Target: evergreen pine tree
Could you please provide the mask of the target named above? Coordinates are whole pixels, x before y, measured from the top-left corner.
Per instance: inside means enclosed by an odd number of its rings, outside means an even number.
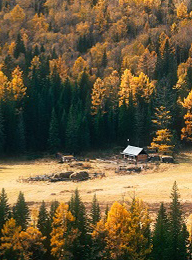
[[[16,205],[13,208],[13,216],[16,221],[17,226],[21,226],[22,228],[22,230],[26,230],[28,224],[29,218],[29,209],[26,202],[25,201],[24,194],[21,192],[20,192],[18,197]]]
[[[50,220],[48,212],[45,205],[45,202],[43,201],[40,207],[39,212],[37,226],[40,231],[44,237],[46,237],[44,241],[43,242],[45,249],[47,250],[45,254],[44,259],[48,259],[50,257],[51,253],[50,241],[51,237],[50,235],[52,230],[51,225],[51,220]]]
[[[20,33],[18,33],[16,42],[16,46],[14,50],[14,57],[17,59],[19,57],[20,53],[24,53],[25,55],[25,48],[24,43],[23,41]]]
[[[55,110],[53,109],[52,111],[50,124],[49,131],[48,146],[51,152],[53,152],[53,153],[57,151],[60,147],[61,146],[61,142],[59,136],[59,127],[58,122],[56,116]]]
[[[121,105],[119,109],[118,124],[118,136],[119,142],[123,144],[128,137],[129,139],[129,131],[128,133],[129,127],[129,120],[128,115],[129,117],[128,108],[128,107],[124,100],[123,105]]]
[[[81,111],[78,111],[75,105],[72,104],[70,108],[69,114],[68,117],[67,125],[66,130],[66,149],[71,153],[77,153],[79,150],[79,126],[80,120],[78,120],[79,114],[80,116]]]
[[[153,247],[152,256],[154,260],[160,260],[158,259],[165,260],[169,260],[169,243],[168,239],[170,232],[168,217],[166,213],[166,210],[163,203],[161,203],[160,207],[156,221],[152,239],[153,245]]]
[[[1,231],[3,227],[3,226],[5,223],[10,217],[10,207],[8,203],[7,193],[6,195],[5,190],[3,187],[0,195],[0,237],[1,235]]]
[[[59,202],[55,200],[55,201],[52,202],[50,207],[49,218],[51,222],[52,225],[53,219],[53,218],[57,209],[59,205]]]
[[[76,189],[70,200],[69,205],[69,210],[75,218],[75,222],[74,220],[72,227],[77,228],[79,232],[79,236],[77,237],[73,243],[73,250],[74,260],[89,259],[89,253],[90,235],[88,235],[88,230],[89,230],[85,207],[80,197],[78,189]]]
[[[105,68],[107,65],[107,61],[108,63],[107,58],[107,53],[105,48],[104,50],[102,60],[102,66]]]
[[[184,232],[183,226],[184,224],[182,208],[181,204],[179,200],[180,194],[179,195],[177,184],[175,180],[171,193],[172,202],[170,204],[169,220],[170,224],[170,230],[169,243],[170,247],[169,251],[170,253],[169,260],[186,260],[187,258],[187,249],[186,245],[185,247],[182,245],[186,244],[187,236],[186,232]]]
[[[21,111],[20,110],[17,116],[17,121],[16,138],[16,145],[17,151],[18,153],[22,153],[25,152],[26,148],[26,144],[25,131],[24,120],[23,116],[23,112]]]
[[[97,199],[96,194],[94,194],[91,206],[91,214],[90,212],[91,219],[91,224],[96,225],[97,223],[101,218],[100,211],[100,207]]]

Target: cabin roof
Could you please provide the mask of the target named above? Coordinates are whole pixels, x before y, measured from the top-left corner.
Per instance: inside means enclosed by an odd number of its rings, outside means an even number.
[[[129,145],[128,145],[121,154],[133,156],[138,156],[143,150],[143,148],[133,146]]]

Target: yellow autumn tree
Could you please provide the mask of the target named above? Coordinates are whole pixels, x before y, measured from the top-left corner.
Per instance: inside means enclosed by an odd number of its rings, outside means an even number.
[[[118,103],[118,96],[120,80],[118,72],[115,69],[109,76],[104,78],[104,84],[106,87],[106,95],[108,100],[109,106],[113,108],[117,107]]]
[[[12,217],[11,219],[7,221],[4,225],[2,231],[1,229],[2,235],[0,239],[1,240],[0,247],[0,256],[4,257],[2,258],[5,259],[10,259],[14,258],[15,259],[19,259],[19,258],[21,247],[19,239],[19,235],[21,231],[21,227],[16,226],[16,222]]]
[[[137,199],[134,199],[129,210],[127,209],[127,205],[121,205],[120,203],[116,202],[113,204],[108,214],[106,222],[103,220],[99,221],[92,234],[93,238],[98,241],[99,248],[100,250],[99,255],[104,257],[101,259],[114,259],[112,260],[124,259],[143,260],[151,251],[151,247],[149,239],[149,229],[151,221],[149,217],[147,209],[143,202]]]
[[[192,69],[192,59],[190,56],[187,61],[184,63],[179,64],[177,71],[177,74],[178,80],[174,88],[177,90],[178,96],[178,103],[180,103],[182,102],[184,98],[186,98],[188,94],[191,89],[191,83],[190,76]]]
[[[109,21],[108,3],[108,0],[99,0],[97,4],[94,8],[95,10],[95,14],[96,18],[95,20],[95,24],[98,28],[99,32],[101,33],[107,29]]]
[[[148,210],[146,206],[143,201],[138,199],[139,198],[134,198],[132,201],[130,209],[129,227],[129,231],[127,234],[126,238],[128,242],[125,248],[126,251],[132,260],[142,260],[146,258],[151,252],[152,248],[152,246],[150,243],[150,226],[151,220],[149,217]]]
[[[0,100],[4,99],[5,97],[6,87],[7,89],[8,83],[8,79],[0,69]]]
[[[62,81],[64,82],[66,79],[68,75],[68,71],[69,69],[66,64],[66,63],[62,58],[60,55],[58,59],[49,60],[50,70],[50,74],[52,75],[54,71],[54,68],[56,68]],[[76,70],[75,67],[74,69]]]
[[[127,237],[129,232],[129,228],[130,212],[122,205],[117,202],[115,202],[112,206],[108,214],[107,221],[105,225],[107,232],[106,242],[107,246],[106,247],[109,252],[111,260],[112,259],[119,259],[124,256],[126,252],[125,248],[128,242]]]
[[[188,17],[187,7],[182,1],[179,6],[177,8],[177,17],[180,19],[184,19]]]
[[[132,91],[131,84],[133,77],[133,76],[130,70],[126,69],[123,74],[121,78],[121,82],[119,90],[119,106],[123,106],[122,105],[124,101],[126,104],[129,104],[129,100],[130,94]]]
[[[171,113],[165,106],[161,106],[154,109],[156,110],[155,114],[155,119],[152,120],[153,123],[157,125],[157,128],[162,129],[166,128],[168,122],[170,122],[171,118],[172,118]]]
[[[13,72],[12,75],[12,79],[9,83],[7,89],[8,95],[10,99],[17,101],[21,100],[26,94],[26,89],[27,89],[24,85],[22,72],[18,65]]]
[[[153,138],[153,142],[151,143],[151,147],[156,148],[158,148],[159,152],[165,154],[171,154],[173,152],[174,146],[172,140],[173,136],[169,129],[166,128],[166,129],[157,130],[156,133],[156,137]]]
[[[43,32],[47,32],[48,30],[49,25],[44,15],[42,14],[39,15],[37,14],[36,13],[31,21],[31,24],[32,28],[36,33],[36,31]]]
[[[31,259],[40,259],[42,256],[46,251],[43,245],[43,240],[44,242],[45,237],[43,237],[41,232],[36,228],[32,227],[28,227],[26,231],[21,231],[21,233],[19,235],[20,249],[22,257],[22,259],[26,260]]]
[[[103,113],[105,110],[106,92],[106,88],[104,82],[101,78],[97,78],[96,82],[94,83],[91,96],[92,108],[93,114],[96,114],[100,109]]]
[[[79,57],[78,57],[74,64],[72,70],[73,70],[73,74],[76,78],[79,74],[80,73],[84,71],[84,70],[88,69],[88,65],[87,61],[85,61],[81,56]]]
[[[13,22],[22,22],[25,18],[25,13],[23,9],[17,4],[11,11],[10,14],[10,20]]]
[[[185,127],[183,129],[182,127],[181,133],[182,131],[181,138],[182,140],[191,141],[192,141],[192,90],[191,90],[188,95],[186,99],[185,97],[183,104],[182,102],[183,109],[184,107],[187,111],[187,112],[184,116],[185,123]]]
[[[57,258],[58,260],[67,259],[69,258],[66,258],[72,256],[72,252],[70,252],[70,247],[77,236],[78,234],[78,230],[71,227],[71,224],[75,219],[72,215],[70,211],[68,211],[68,205],[61,203],[57,209],[54,217],[53,218],[52,230],[51,237],[51,245],[52,249],[51,250],[51,254]]]
[[[142,100],[146,103],[148,103],[150,101],[151,95],[152,95],[155,88],[154,83],[149,81],[149,77],[142,72],[141,72],[139,76],[137,77],[133,77],[131,83],[131,87],[133,95],[133,99],[134,99],[136,103],[141,100]]]
[[[154,73],[155,71],[157,60],[157,53],[154,51],[150,52],[148,48],[146,48],[144,53],[141,56],[139,60],[138,66],[138,70],[140,73],[142,72],[148,76],[149,78],[153,78]]]

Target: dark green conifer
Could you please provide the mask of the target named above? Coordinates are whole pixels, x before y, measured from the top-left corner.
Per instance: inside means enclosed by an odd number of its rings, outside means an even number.
[[[96,225],[97,223],[101,218],[100,211],[100,207],[97,199],[96,194],[94,194],[91,206],[91,214],[90,212],[91,219],[91,224]]]
[[[49,216],[51,223],[53,222],[53,218],[57,209],[59,205],[59,202],[55,200],[55,201],[52,202],[50,208]]]
[[[76,106],[72,104],[70,108],[70,109],[68,117],[67,125],[66,130],[66,147],[67,151],[74,154],[75,153],[79,152],[79,126],[80,122],[79,118],[81,111],[78,111]]]
[[[16,46],[14,50],[14,57],[17,59],[19,57],[20,53],[26,54],[25,53],[25,48],[24,43],[23,41],[20,33],[18,33],[16,42]]]
[[[46,206],[44,201],[43,201],[40,207],[39,212],[37,226],[39,230],[40,230],[42,234],[45,238],[45,240],[43,242],[44,245],[46,250],[47,250],[43,259],[47,259],[49,258],[51,254],[51,250],[50,241],[51,237],[50,235],[52,230],[51,226],[51,222],[48,211],[47,212]]]
[[[104,50],[102,60],[102,66],[105,68],[106,67],[108,62],[107,57],[107,53],[105,48]]]
[[[186,260],[187,258],[187,247],[182,246],[186,243],[187,239],[187,233],[182,231],[184,231],[183,227],[184,223],[182,208],[181,204],[179,200],[180,194],[179,195],[177,184],[175,180],[171,193],[171,197],[172,201],[170,204],[169,220],[170,224],[170,230],[169,243],[170,247],[169,251],[170,253],[169,260]]]
[[[1,230],[3,227],[3,226],[5,223],[10,217],[11,212],[10,211],[10,205],[8,204],[8,200],[7,195],[4,188],[3,187],[0,195],[0,236],[1,234]]]
[[[22,230],[26,230],[30,216],[29,212],[29,208],[26,202],[25,201],[24,194],[21,192],[20,192],[18,197],[16,205],[13,208],[13,217],[16,221],[17,226],[21,226],[22,228]]]
[[[59,137],[59,130],[58,119],[57,121],[55,110],[53,109],[52,111],[50,124],[49,131],[48,146],[50,150],[50,151],[54,153],[55,152],[59,149],[61,145],[61,141]]]
[[[23,112],[21,111],[19,111],[17,115],[17,120],[16,137],[16,148],[18,153],[22,153],[26,151],[26,146],[25,129],[24,120],[23,116]]]
[[[164,260],[168,260],[169,258],[169,242],[168,237],[169,239],[170,230],[169,223],[167,215],[166,210],[163,203],[161,203],[161,204],[156,221],[155,226],[155,227],[152,238],[153,245],[152,256],[154,260],[160,260],[158,259]]]
[[[89,259],[89,254],[90,236],[88,233],[89,228],[87,219],[86,210],[84,205],[80,197],[78,189],[76,189],[70,200],[69,205],[69,209],[74,217],[75,217],[75,221],[73,223],[73,228],[74,228],[78,229],[79,233],[79,235],[75,240],[73,243],[73,250],[74,260],[87,259]]]

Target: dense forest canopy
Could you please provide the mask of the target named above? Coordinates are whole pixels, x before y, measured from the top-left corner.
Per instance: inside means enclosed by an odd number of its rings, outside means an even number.
[[[0,152],[5,153],[21,153],[25,151],[42,151],[49,150],[53,153],[59,149],[68,152],[76,153],[93,147],[97,148],[117,144],[125,144],[126,140],[130,139],[131,144],[140,146],[151,145],[158,148],[163,152],[173,151],[180,140],[185,143],[190,143],[192,138],[192,1],[156,0],[69,0],[65,1],[59,0],[0,0]]]

